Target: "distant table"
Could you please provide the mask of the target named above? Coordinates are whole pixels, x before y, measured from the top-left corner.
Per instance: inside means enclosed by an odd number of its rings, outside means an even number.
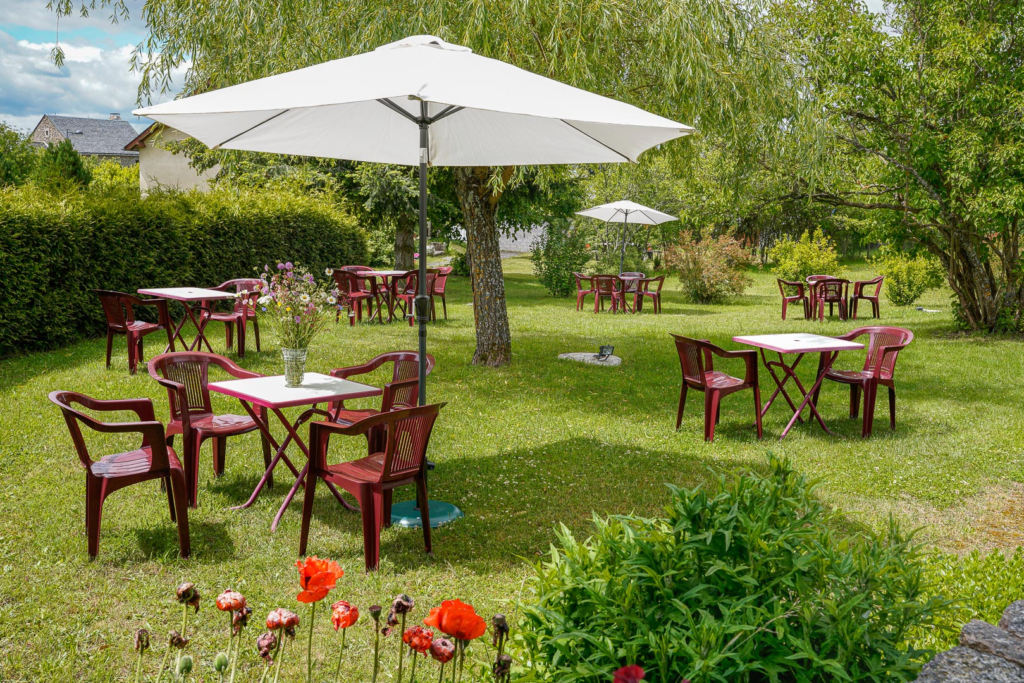
[[[762,418],[779,394],[784,397],[794,414],[780,436],[780,440],[786,436],[797,420],[802,421],[801,414],[807,405],[824,431],[834,435],[828,428],[817,409],[813,398],[840,351],[864,349],[863,344],[810,333],[789,333],[732,337],[733,341],[758,348],[764,364],[777,386],[762,410]],[[795,373],[796,368],[806,353],[820,353],[816,379],[810,390],[806,391]],[[803,397],[801,404],[797,407],[785,389],[785,384],[791,377]],[[767,360],[765,350],[776,352],[779,360]],[[788,366],[785,361],[785,355],[796,354],[794,362]],[[783,378],[779,378],[776,369],[782,370]]]
[[[161,288],[139,289],[137,293],[163,299],[177,301],[183,304],[186,314],[181,320],[172,334],[172,339],[177,338],[190,351],[194,350],[201,342],[206,344],[207,349],[213,354],[213,350],[204,334],[205,327],[208,317],[201,316],[197,321],[195,313],[203,308],[202,301],[233,299],[237,297],[235,293],[203,288],[179,287],[181,288]],[[197,335],[190,346],[180,333],[187,320],[191,320],[197,330]],[[170,348],[169,344],[165,349],[165,354]]]
[[[394,306],[397,293],[393,291],[393,280],[405,275],[411,271],[399,270],[375,270],[373,271],[362,271],[359,275],[379,277],[383,281],[385,298],[388,305],[389,313],[389,323],[394,319]]]
[[[328,411],[316,408],[316,404],[381,395],[382,389],[349,380],[316,373],[306,372],[301,387],[286,387],[284,375],[212,382],[208,385],[210,390],[239,399],[243,407],[275,450],[275,455],[247,502],[232,509],[247,508],[253,504],[266,484],[270,480],[279,461],[283,460],[296,479],[274,519],[270,530],[275,531],[282,516],[300,486],[304,485],[311,455],[307,446],[298,435],[297,428],[314,416],[330,419]],[[251,405],[263,407],[273,412],[287,431],[287,436],[280,445],[272,436],[268,425]],[[293,440],[307,457],[307,464],[299,472],[286,454],[286,448]],[[312,406],[291,423],[281,411],[285,407]],[[354,509],[329,482],[328,487],[339,501],[349,510]]]

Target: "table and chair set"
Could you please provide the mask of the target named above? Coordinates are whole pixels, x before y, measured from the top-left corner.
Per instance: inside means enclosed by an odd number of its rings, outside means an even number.
[[[392,322],[396,317],[408,319],[409,325],[413,325],[413,301],[418,291],[418,270],[376,270],[367,266],[354,265],[333,269],[332,276],[349,313],[350,326],[362,320],[364,304],[367,312],[367,321]],[[436,320],[435,299],[440,299],[445,320],[447,316],[445,293],[447,280],[452,271],[451,267],[427,268],[426,290],[430,298],[431,308],[430,312],[431,320]],[[340,319],[340,308],[335,320]]]
[[[582,310],[587,296],[593,296],[594,313],[605,311],[605,302],[609,303],[611,312],[627,312],[638,313],[642,311],[644,300],[650,299],[655,313],[661,313],[661,292],[665,279],[664,275],[648,279],[643,272],[624,272],[618,275],[598,274],[589,276],[582,273],[574,273],[576,284],[576,311]]]
[[[837,307],[840,320],[856,319],[858,314],[858,303],[862,300],[870,304],[873,317],[880,318],[880,308],[879,299],[884,276],[879,276],[870,280],[852,282],[848,280],[828,275],[812,275],[807,277],[805,282],[777,279],[777,283],[782,299],[782,319],[786,320],[789,304],[801,304],[805,318],[824,320],[826,303],[829,309],[829,316],[833,316]],[[849,290],[850,284],[854,285],[852,296]]]

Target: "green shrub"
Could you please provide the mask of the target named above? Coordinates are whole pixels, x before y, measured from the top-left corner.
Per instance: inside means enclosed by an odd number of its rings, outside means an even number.
[[[60,143],[48,145],[41,154],[35,173],[35,178],[40,185],[52,189],[58,189],[63,190],[88,187],[92,179],[91,171],[69,139],[64,139]]]
[[[724,234],[716,238],[695,236],[684,231],[676,244],[666,249],[666,262],[668,269],[678,275],[684,297],[691,302],[701,304],[719,303],[734,295],[742,294],[751,281],[745,270],[751,265],[751,256],[738,241]]]
[[[466,252],[462,252],[454,255],[448,265],[452,268],[451,275],[467,277],[471,274],[470,273]]]
[[[0,186],[21,184],[30,177],[36,165],[38,158],[37,150],[31,145],[28,137],[5,123],[0,122]]]
[[[769,473],[720,478],[711,490],[671,488],[672,496],[663,518],[647,519],[631,516],[595,517],[592,537],[580,543],[563,526],[548,558],[535,566],[532,601],[523,605],[521,640],[524,661],[531,662],[533,680],[568,682],[611,680],[611,672],[628,662],[641,665],[652,681],[820,681],[912,681],[929,652],[905,645],[909,629],[924,630],[946,604],[941,598],[924,596],[925,572],[919,547],[893,524],[886,535],[859,534],[844,536],[832,531],[839,523],[813,496],[813,487],[786,463],[772,460]]]
[[[897,249],[885,248],[882,253],[880,259],[881,274],[885,276],[884,287],[888,301],[895,306],[910,306],[928,290],[941,287],[943,280],[943,270],[937,258],[923,254],[918,254],[912,257],[904,252]]]
[[[596,256],[596,260],[591,265],[590,274],[619,274],[621,262],[623,272],[645,272],[645,267],[650,269],[651,263],[643,261],[635,249],[627,248],[623,257],[619,248],[606,249],[602,251],[588,252],[591,257]]]
[[[581,272],[590,259],[585,237],[565,221],[554,221],[548,225],[541,236],[533,242],[531,258],[535,274],[552,296],[559,297],[566,297],[576,291],[575,272]]]
[[[232,278],[254,276],[254,267],[289,260],[307,267],[314,274],[344,264],[366,262],[366,237],[351,218],[325,202],[299,196],[270,192],[151,193],[145,200],[130,188],[107,192],[71,192],[58,198],[38,188],[0,190],[0,250],[11,275],[0,282],[0,355],[59,346],[84,336],[99,334],[104,330],[104,317],[92,289],[109,289],[133,292],[142,287],[211,286]]]
[[[789,236],[781,237],[769,251],[769,257],[774,263],[772,270],[779,278],[791,281],[802,281],[810,275],[821,274],[840,277],[843,271],[838,262],[838,255],[833,241],[818,228],[812,235],[806,230],[798,241]]]

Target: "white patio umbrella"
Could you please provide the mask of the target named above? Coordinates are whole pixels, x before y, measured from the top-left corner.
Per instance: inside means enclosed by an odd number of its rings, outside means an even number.
[[[426,403],[426,327],[430,303],[426,291],[426,185],[428,165],[457,166],[528,165],[635,161],[639,154],[654,146],[693,132],[692,128],[629,105],[560,83],[430,36],[411,36],[370,52],[134,111],[177,129],[214,148],[244,150],[420,166],[419,237],[419,293],[415,301],[420,356],[419,403]]]
[[[578,212],[576,214],[598,219],[607,222],[622,222],[622,233],[620,259],[620,275],[623,270],[627,223],[654,225],[677,220],[678,218],[628,200],[623,200],[597,206]]]

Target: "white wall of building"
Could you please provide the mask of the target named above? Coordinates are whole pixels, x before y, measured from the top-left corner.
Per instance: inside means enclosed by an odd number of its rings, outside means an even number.
[[[195,188],[204,191],[208,189],[210,181],[220,170],[219,165],[200,174],[189,165],[188,158],[182,154],[174,154],[162,146],[165,142],[185,140],[187,136],[176,129],[164,128],[161,133],[150,137],[139,151],[140,177],[140,189],[143,194],[160,187],[167,188],[176,188],[184,190]]]

